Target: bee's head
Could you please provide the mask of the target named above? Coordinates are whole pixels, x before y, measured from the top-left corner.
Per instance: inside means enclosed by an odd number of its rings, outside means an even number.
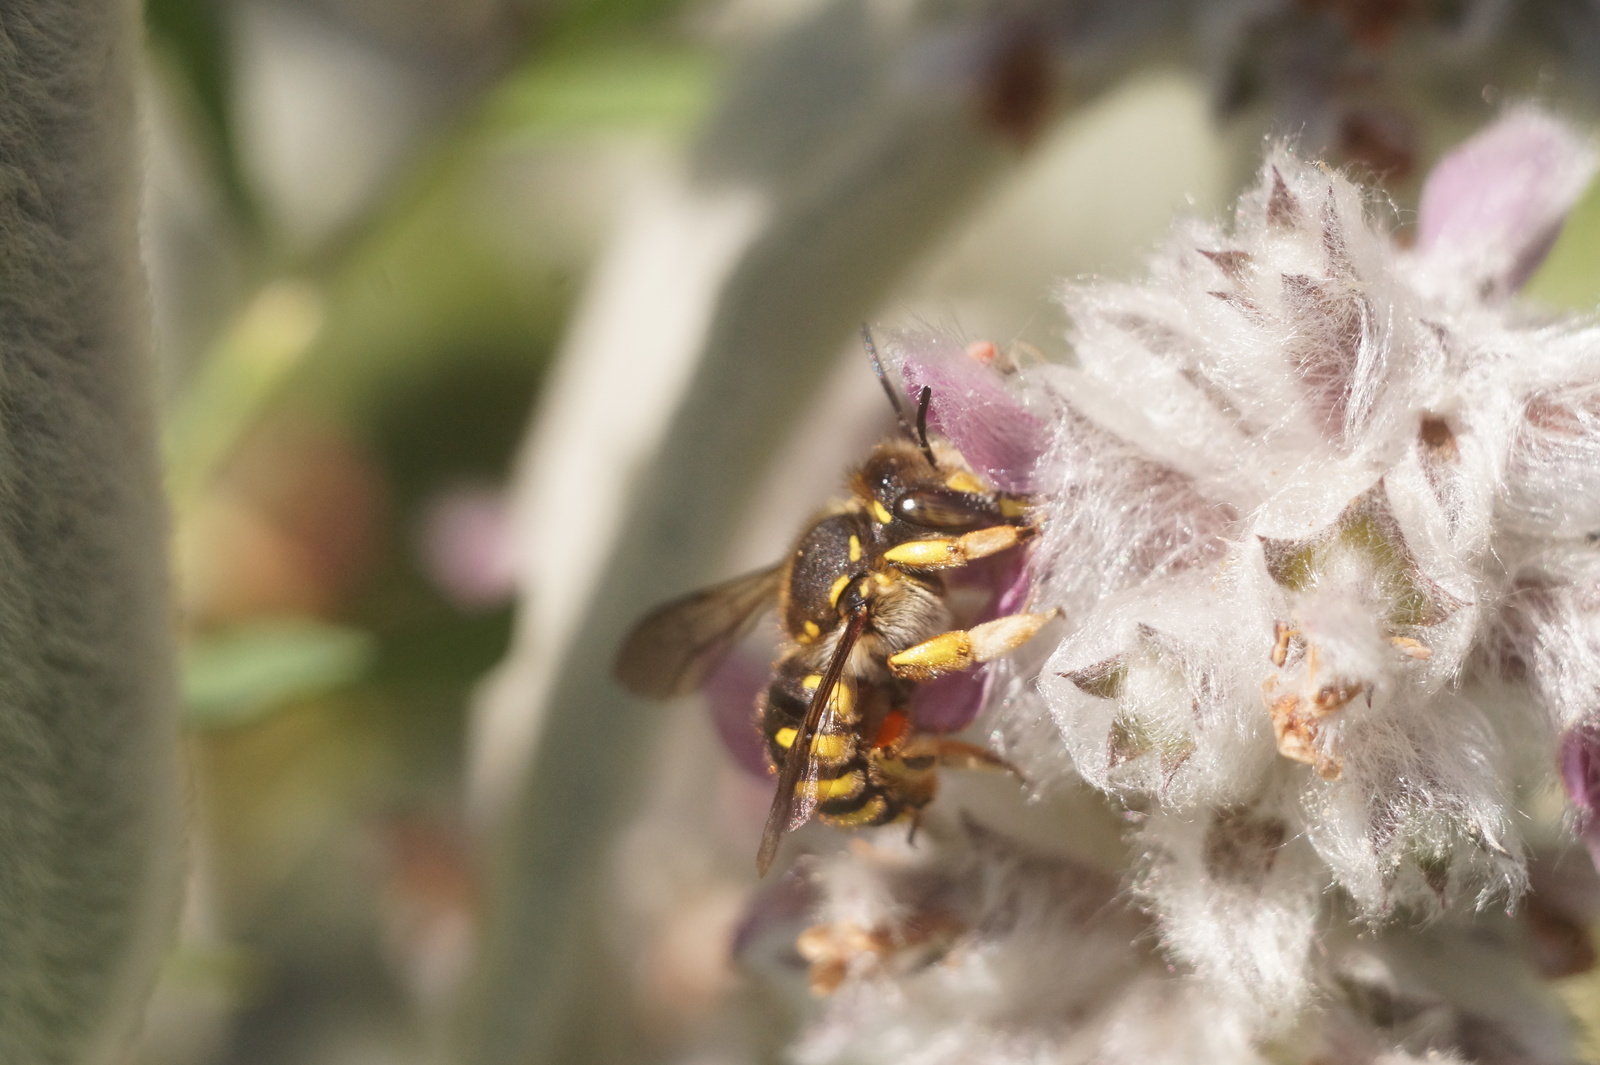
[[[856,474],[853,485],[880,525],[901,524],[919,529],[961,531],[997,524],[1004,520],[995,496],[949,449],[941,447],[937,466],[920,447],[908,441],[893,438],[878,445]]]

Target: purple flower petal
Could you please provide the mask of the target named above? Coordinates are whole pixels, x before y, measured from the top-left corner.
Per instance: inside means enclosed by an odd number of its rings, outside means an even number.
[[[1507,294],[1522,288],[1555,242],[1566,216],[1588,186],[1598,163],[1593,145],[1566,124],[1532,107],[1517,107],[1443,158],[1428,176],[1419,207],[1417,251],[1426,260],[1491,294]]]
[[[1012,560],[1012,564],[1004,581],[1000,586],[1001,591],[994,610],[994,617],[1006,616],[1026,610],[1033,591],[1033,575],[1023,552],[1017,552]]]
[[[985,671],[953,673],[920,685],[913,696],[911,712],[917,728],[928,732],[943,733],[959,732],[969,726],[982,708],[986,688]]]
[[[1049,443],[1045,426],[1007,386],[1001,374],[951,341],[920,335],[898,337],[901,375],[908,393],[915,398],[925,386],[931,389],[928,423],[959,450],[971,466],[1003,491],[1026,494],[1032,490],[1034,467]]]
[[[791,868],[782,875],[768,881],[753,892],[734,931],[730,946],[730,958],[743,963],[749,962],[758,945],[764,945],[769,953],[796,969],[805,964],[794,951],[795,933],[819,901],[817,892],[810,878],[800,868]]]
[[[736,649],[707,678],[702,690],[706,698],[713,723],[720,740],[739,766],[761,780],[769,780],[771,775],[756,715],[757,701],[769,683],[772,675],[772,667]]]
[[[1600,804],[1600,729],[1589,727],[1578,727],[1567,732],[1562,738],[1560,756],[1562,778],[1569,798],[1579,812],[1579,831],[1595,862],[1600,868],[1600,824],[1595,816],[1597,804]]]

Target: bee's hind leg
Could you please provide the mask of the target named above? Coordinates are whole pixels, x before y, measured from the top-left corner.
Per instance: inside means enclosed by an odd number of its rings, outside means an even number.
[[[941,634],[889,657],[887,661],[890,670],[896,677],[917,682],[924,682],[948,673],[961,671],[1006,655],[1031,639],[1057,612],[1022,613],[1000,617],[965,630],[955,630]]]
[[[922,823],[923,807],[917,807],[912,812],[909,818],[909,825],[907,837],[907,843],[910,847],[915,845],[917,836]]]
[[[941,766],[948,768],[980,770],[997,770],[1007,772],[1020,779],[1024,779],[1020,770],[1002,757],[986,748],[975,744],[940,738],[938,742],[938,756]]]

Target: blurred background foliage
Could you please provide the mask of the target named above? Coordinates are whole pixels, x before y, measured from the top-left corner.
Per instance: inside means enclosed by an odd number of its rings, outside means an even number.
[[[511,582],[501,551],[506,475],[565,317],[636,165],[681,143],[706,108],[721,59],[674,2],[614,0],[549,11],[511,0],[269,3],[152,0],[148,23],[146,247],[154,297],[185,646],[184,683],[193,797],[190,888],[180,941],[157,992],[141,1062],[414,1062],[436,1053],[435,1016],[463,960],[474,893],[459,805],[463,726],[469,689],[504,651],[511,623]]]
[[[140,1062],[327,1065],[427,1061],[438,1056],[444,1010],[467,962],[477,891],[462,810],[463,734],[472,687],[505,652],[513,623],[504,490],[547,363],[620,205],[640,177],[680,157],[715,100],[731,55],[787,12],[751,3],[717,6],[686,0],[598,0],[560,7],[522,0],[148,0],[146,245],[154,299],[185,648],[184,686],[193,796],[190,888],[181,935],[152,1008]],[[1178,207],[1216,211],[1241,170],[1211,124],[1205,88],[1174,73],[1155,73],[1042,136],[1032,164],[903,284],[896,308],[910,316],[998,329],[1060,353],[1047,287],[1062,273],[1130,269]],[[1589,310],[1600,295],[1600,195],[1590,194],[1531,291],[1546,303]],[[1020,294],[976,306],[977,291]]]

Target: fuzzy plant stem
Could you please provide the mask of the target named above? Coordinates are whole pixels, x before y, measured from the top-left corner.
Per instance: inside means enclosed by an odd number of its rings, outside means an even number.
[[[0,960],[0,1064],[102,1063],[124,1059],[175,910],[180,815],[172,637],[166,566],[166,517],[160,489],[145,294],[138,257],[135,78],[140,38],[137,6],[124,0],[14,0],[0,5]]]

